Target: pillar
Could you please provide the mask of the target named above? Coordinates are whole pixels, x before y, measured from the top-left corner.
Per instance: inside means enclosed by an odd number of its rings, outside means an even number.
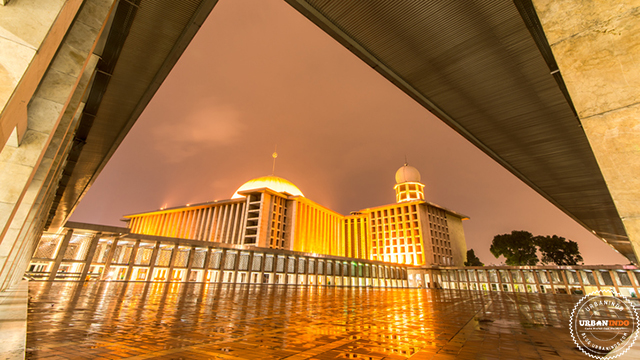
[[[55,262],[52,267],[49,276],[48,280],[50,281],[55,280],[57,272],[62,261],[70,240],[73,234],[73,229],[68,229],[59,247],[58,252],[56,256]]]

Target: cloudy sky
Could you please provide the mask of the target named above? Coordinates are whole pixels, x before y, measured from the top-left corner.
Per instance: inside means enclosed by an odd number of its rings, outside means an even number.
[[[308,198],[341,213],[394,202],[394,174],[406,159],[421,172],[427,200],[471,217],[464,222],[467,245],[487,264],[500,262],[488,252],[493,236],[516,230],[527,230],[536,235],[558,235],[577,241],[587,264],[629,263],[626,259],[615,252],[460,136],[282,1],[221,0],[162,86],[77,209],[71,220],[123,227],[122,215],[191,203],[230,198],[236,189],[248,180],[271,173],[273,151],[277,144],[276,174],[295,183]]]

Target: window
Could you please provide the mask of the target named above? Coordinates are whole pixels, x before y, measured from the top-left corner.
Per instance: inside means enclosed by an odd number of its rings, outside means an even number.
[[[600,271],[601,276],[604,283],[604,285],[613,286],[613,282],[609,272],[607,271]]]
[[[619,284],[625,286],[632,286],[630,279],[627,273],[623,271],[617,271],[616,273],[618,277],[619,281]]]

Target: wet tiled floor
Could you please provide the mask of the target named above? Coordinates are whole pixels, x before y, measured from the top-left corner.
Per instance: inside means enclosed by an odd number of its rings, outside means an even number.
[[[228,285],[91,282],[83,284],[64,282],[31,282],[27,342],[27,359],[289,359],[499,359],[588,359],[573,345],[568,328],[570,312],[579,297],[566,295],[490,293],[456,290],[338,288],[255,285]]]

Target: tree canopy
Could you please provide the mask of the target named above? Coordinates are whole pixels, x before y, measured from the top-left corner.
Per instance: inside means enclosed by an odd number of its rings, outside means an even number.
[[[551,236],[537,236],[535,239],[536,244],[539,248],[542,255],[542,262],[546,264],[567,265],[576,265],[583,260],[578,248],[578,244],[574,241],[568,240],[563,237],[559,237],[556,235]]]
[[[509,234],[496,235],[493,240],[490,249],[491,253],[497,258],[501,255],[505,257],[507,265],[515,266],[530,265],[536,265],[539,261],[536,253],[537,249],[533,236],[530,232],[524,231],[514,231]]]
[[[501,255],[505,257],[507,265],[517,266],[526,265],[535,265],[540,261],[537,255],[538,249],[542,256],[542,264],[569,265],[576,265],[583,260],[578,248],[578,244],[575,242],[556,235],[550,236],[534,236],[530,233],[526,231],[514,231],[509,234],[496,235],[493,240],[490,250],[493,255],[497,258]]]
[[[465,266],[485,266],[475,254],[473,249],[469,249],[467,252],[467,259],[464,263]]]

